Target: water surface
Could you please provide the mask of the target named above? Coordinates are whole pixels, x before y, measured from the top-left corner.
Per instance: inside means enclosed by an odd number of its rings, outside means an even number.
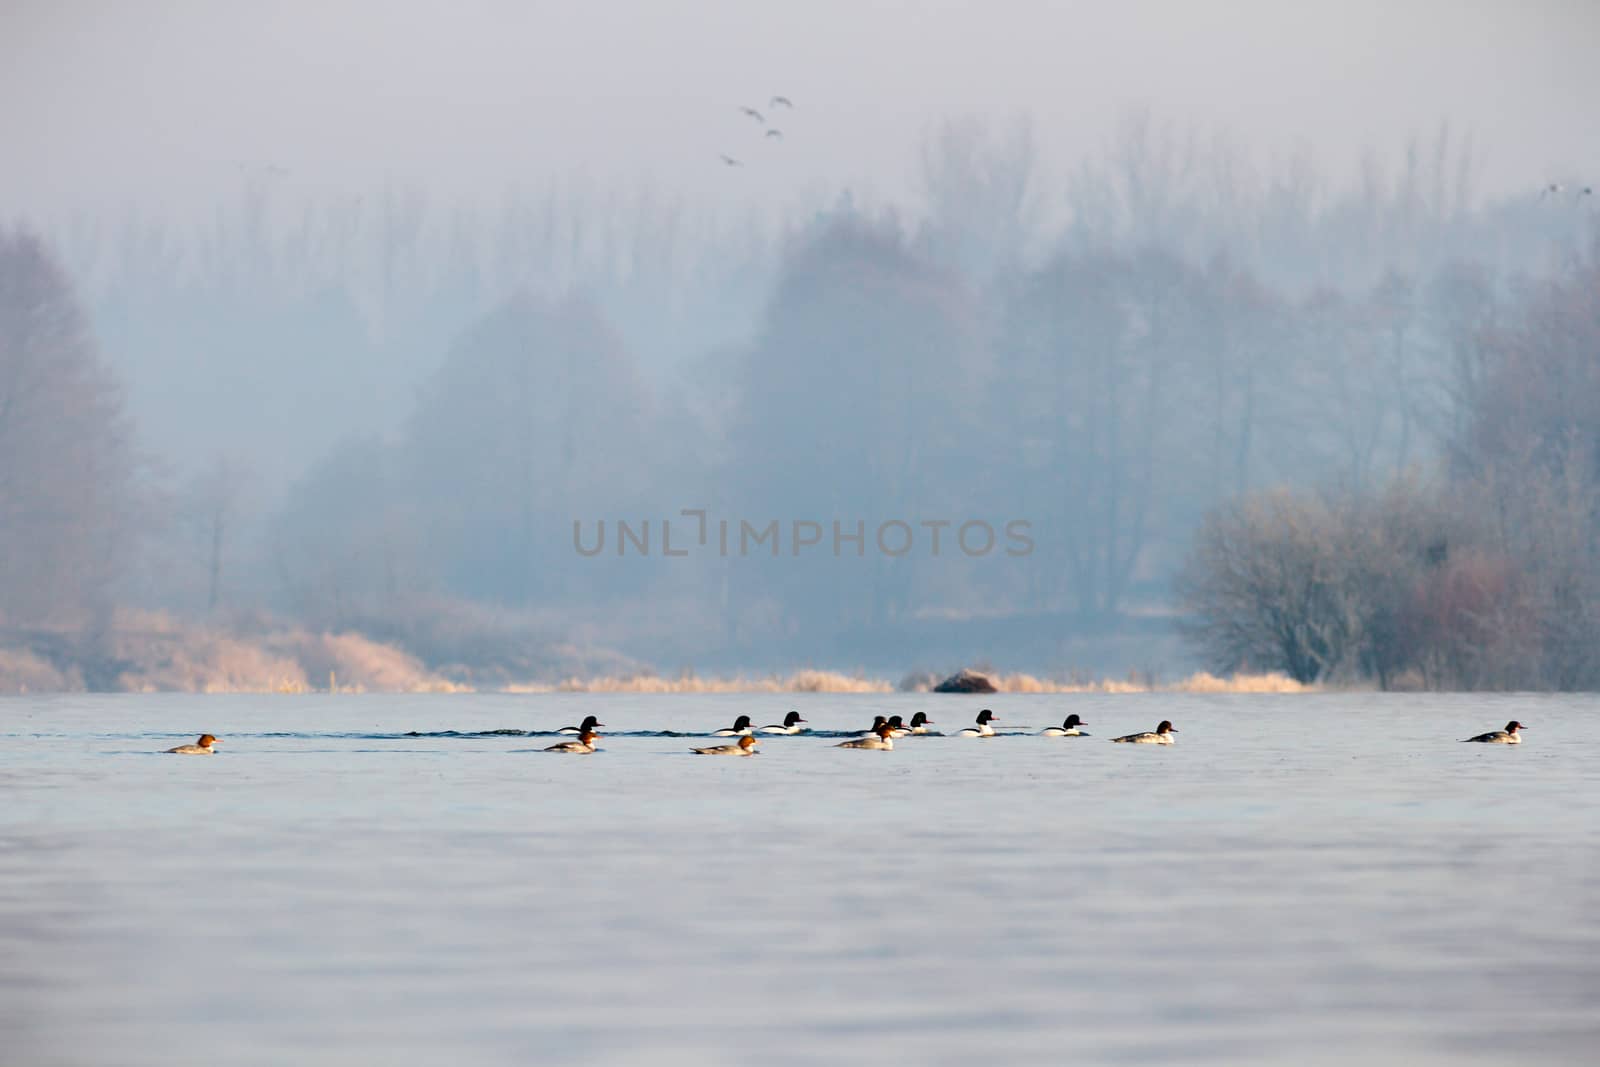
[[[1600,704],[1596,697],[1325,695],[935,696],[929,695],[20,696],[0,703],[0,1047],[11,1064],[362,1064],[971,1062],[1517,1064],[1586,1062],[1600,1045],[1600,775],[1586,737]],[[763,724],[796,707],[820,732],[854,732],[877,714],[926,712],[952,733],[985,705],[999,711],[1001,729],[1034,732],[1076,710],[1096,737],[906,738],[890,753],[836,750],[834,737],[768,738],[755,760],[688,756],[694,739],[746,712]],[[593,757],[544,755],[546,732],[594,713],[611,726]],[[1520,747],[1455,744],[1513,717],[1531,725]],[[1104,743],[1167,717],[1179,725],[1171,748]],[[215,758],[156,754],[208,730],[224,740]]]

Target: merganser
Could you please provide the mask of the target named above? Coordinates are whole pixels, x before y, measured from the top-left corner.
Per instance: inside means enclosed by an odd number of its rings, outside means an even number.
[[[802,732],[802,725],[807,722],[795,711],[789,711],[781,725],[768,725],[760,728],[760,733],[794,735]]]
[[[219,743],[217,738],[209,734],[201,734],[198,739],[197,743],[182,745],[165,751],[172,754],[215,754],[214,746]]]
[[[596,751],[595,743],[600,737],[591,730],[583,732],[577,741],[562,742],[545,748],[544,751],[549,752],[579,754],[590,754]]]
[[[919,712],[913,715],[909,728],[910,734],[925,734],[929,732],[928,728],[928,724],[932,724],[934,721],[928,718],[925,712]]]
[[[715,731],[712,735],[722,737],[748,735],[752,733],[750,716],[741,714],[736,719],[732,727]]]
[[[1111,739],[1114,742],[1119,743],[1174,744],[1171,734],[1177,732],[1170,721],[1163,720],[1154,732],[1145,732],[1132,734]]]
[[[580,726],[566,726],[557,731],[558,734],[564,734],[581,735],[592,731],[597,727],[603,727],[607,724],[599,722],[596,716],[590,715],[585,717]]]
[[[998,718],[990,709],[984,709],[977,715],[975,727],[968,727],[957,732],[956,737],[985,737],[994,736],[995,732],[989,723]]]
[[[892,750],[893,743],[890,737],[891,729],[886,722],[879,725],[873,733],[858,739],[842,742],[834,747],[858,749]]]
[[[875,716],[872,724],[867,731],[863,731],[863,736],[869,736],[875,734],[887,724],[887,719],[881,714]]]
[[[696,754],[714,755],[753,756],[759,754],[755,750],[755,746],[760,743],[752,736],[744,734],[736,744],[696,748],[691,751]]]
[[[1049,727],[1041,732],[1042,736],[1058,737],[1063,736],[1090,736],[1079,729],[1079,725],[1085,725],[1077,713],[1073,713],[1066,718],[1061,727]]]
[[[886,724],[890,729],[890,734],[891,738],[898,739],[909,735],[912,731],[904,723],[902,716],[898,715],[894,715],[889,718]]]
[[[1509,722],[1503,730],[1486,733],[1462,740],[1468,742],[1508,744],[1520,744],[1519,730],[1526,728],[1519,722],[1514,720]]]

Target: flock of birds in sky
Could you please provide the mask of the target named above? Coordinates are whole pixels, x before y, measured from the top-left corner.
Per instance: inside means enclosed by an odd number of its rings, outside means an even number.
[[[790,736],[808,732],[808,723],[797,711],[789,711],[782,723],[755,728],[749,715],[739,715],[731,726],[714,731],[711,736],[739,739],[729,744],[691,748],[695,755],[757,756],[757,734]],[[934,724],[925,712],[916,712],[908,724],[899,716],[876,716],[871,727],[858,737],[838,743],[835,748],[892,751],[894,739],[918,735],[944,736],[929,728]],[[577,735],[577,739],[549,746],[542,751],[569,754],[593,754],[600,736],[595,730],[606,725],[590,714],[579,725],[564,727],[556,733]],[[1155,729],[1111,738],[1116,743],[1172,745],[1177,731],[1170,720],[1163,720]],[[1503,729],[1461,739],[1466,742],[1497,744],[1519,744],[1523,724],[1513,719]],[[1000,718],[989,708],[979,712],[973,725],[955,732],[955,737],[984,738],[998,736],[992,724]],[[1082,727],[1088,724],[1075,713],[1068,715],[1060,727],[1050,727],[1040,732],[1045,737],[1090,737]],[[202,734],[196,744],[180,745],[165,752],[185,755],[214,754],[218,739],[210,734]]]
[[[738,108],[739,112],[756,123],[762,130],[762,139],[767,142],[781,142],[784,137],[783,130],[769,123],[768,115],[753,107],[745,105]],[[792,110],[794,105],[790,99],[781,95],[773,95],[768,102],[768,112],[775,120],[778,110]],[[744,162],[739,158],[722,152],[719,158],[727,167],[744,167]]]

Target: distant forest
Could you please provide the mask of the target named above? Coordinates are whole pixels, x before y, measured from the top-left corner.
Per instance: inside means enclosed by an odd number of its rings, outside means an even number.
[[[509,193],[496,209],[437,204],[411,189],[313,203],[263,170],[198,225],[98,215],[55,225],[20,219],[0,237],[0,645],[80,664],[83,685],[114,687],[135,618],[236,637],[281,625],[368,637],[462,681],[532,679],[576,668],[952,667],[979,660],[1032,671],[1283,670],[1299,680],[1449,687],[1600,688],[1600,226],[1583,182],[1491,200],[1477,194],[1472,146],[1444,129],[1336,180],[1300,156],[1262,165],[1239,148],[1134,113],[1104,148],[1068,174],[1051,173],[1037,160],[1029,127],[954,120],[925,139],[917,201],[871,204],[843,191],[783,220],[716,218],[653,195],[565,185]],[[661,520],[692,534],[685,510],[784,531],[778,551],[661,553]],[[1032,540],[1025,556],[952,550],[957,526],[1025,520]],[[573,532],[651,520],[655,552],[580,554]],[[792,551],[794,523],[860,522],[870,551]],[[880,552],[873,531],[900,521],[923,537],[927,522],[950,522],[945,551]]]

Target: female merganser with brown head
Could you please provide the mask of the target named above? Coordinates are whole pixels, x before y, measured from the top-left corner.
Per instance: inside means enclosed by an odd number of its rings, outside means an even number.
[[[1127,735],[1110,739],[1114,742],[1121,743],[1165,744],[1169,745],[1175,743],[1171,735],[1177,731],[1170,721],[1163,720],[1154,732],[1145,732]]]
[[[956,737],[987,737],[994,736],[995,732],[989,723],[998,718],[990,709],[982,709],[976,719],[976,726],[963,729],[957,732]]]
[[[560,743],[548,747],[543,750],[549,752],[577,754],[590,754],[596,751],[595,743],[600,737],[590,729],[581,734],[578,740]]]
[[[594,731],[598,727],[603,727],[607,724],[599,722],[596,716],[590,715],[585,717],[580,726],[569,726],[561,728],[557,733],[564,734],[580,735]]]
[[[754,747],[759,743],[753,736],[745,735],[735,744],[691,749],[694,754],[715,755],[746,756],[758,755]]]
[[[803,729],[802,724],[807,722],[795,711],[791,711],[786,715],[782,724],[768,725],[760,728],[760,733],[792,735],[801,733]]]
[[[857,749],[892,750],[891,729],[886,723],[881,723],[873,733],[861,738],[840,743],[834,747]]]
[[[711,736],[740,736],[752,734],[751,719],[748,715],[741,714],[736,719],[732,727],[715,731]]]
[[[214,746],[219,743],[217,738],[209,734],[202,734],[198,739],[197,743],[182,745],[165,751],[172,754],[215,754]]]
[[[1061,727],[1050,727],[1042,731],[1042,736],[1056,737],[1065,736],[1090,736],[1078,728],[1085,724],[1077,713],[1068,715]]]
[[[1466,742],[1509,744],[1520,744],[1519,730],[1526,728],[1519,722],[1514,720],[1509,722],[1504,729],[1482,734],[1462,740]]]

